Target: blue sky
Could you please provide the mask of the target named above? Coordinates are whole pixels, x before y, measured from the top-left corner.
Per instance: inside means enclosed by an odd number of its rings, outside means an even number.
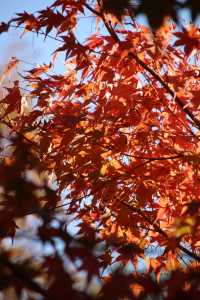
[[[2,17],[5,21],[10,19],[15,13],[21,12],[24,10],[30,11],[33,12],[43,8],[46,6],[50,5],[53,1],[51,0],[37,0],[33,1],[29,0],[8,0],[6,1],[1,1],[0,7],[1,11],[1,19]]]
[[[8,33],[4,33],[0,35],[0,70],[8,61],[10,57],[15,56],[20,59],[20,58],[27,62],[40,64],[45,63],[49,63],[51,53],[60,45],[54,41],[47,38],[45,42],[43,36],[38,36],[34,33],[26,33],[21,39],[21,31],[15,29],[11,29]],[[17,13],[25,11],[31,12],[35,12],[47,6],[50,6],[55,0],[34,0],[36,1],[28,0],[0,0],[0,12],[1,10],[0,22],[2,21],[6,22],[10,19]],[[94,29],[95,21],[92,17],[87,19],[83,18],[79,27],[78,32],[78,37],[80,41],[83,41],[85,37],[91,34]],[[64,56],[59,59],[58,64],[56,71],[61,72],[63,71],[63,66]],[[187,23],[189,15],[187,11],[182,11],[182,17]],[[140,22],[145,23],[145,19],[141,16],[138,20]],[[29,69],[31,67],[25,64],[21,68]]]
[[[43,36],[38,36],[34,33],[27,33],[21,38],[22,31],[17,30],[12,28],[6,33],[1,34],[0,39],[0,66],[3,66],[8,60],[11,56],[15,56],[29,62],[36,63],[49,63],[50,55],[55,49],[58,44],[53,40],[47,38],[45,42]],[[0,12],[1,10],[0,22],[6,22],[9,20],[17,13],[25,11],[31,12],[35,12],[53,3],[53,0],[37,0],[33,1],[29,0],[0,0]],[[84,24],[81,28],[79,34],[80,38],[91,32],[90,28]]]
[[[60,45],[57,43],[53,40],[47,38],[44,42],[44,36],[38,36],[34,33],[27,33],[21,38],[22,31],[12,28],[8,32],[0,35],[0,70],[6,62],[7,63],[10,57],[15,56],[20,59],[20,58],[27,62],[40,64],[45,63],[49,63],[51,53]],[[55,1],[51,0],[37,0],[33,1],[27,0],[6,0],[4,1],[0,1],[0,12],[1,10],[0,22],[6,22],[9,20],[17,13],[25,11],[33,13],[50,5]],[[92,25],[95,25],[91,18],[87,19],[82,18],[81,23],[78,32],[79,40],[84,40],[84,38],[92,33]],[[61,59],[60,59],[58,70],[62,71]],[[24,68],[30,69],[30,66],[25,64]],[[64,56],[62,59],[64,60]]]
[[[8,33],[1,34],[0,39],[0,67],[7,63],[10,57],[15,56],[24,60],[28,62],[35,63],[43,63],[54,48],[55,43],[48,41],[48,48],[41,37],[37,38],[37,36],[33,33],[24,34],[23,38],[20,38],[21,32],[15,29],[10,29]],[[0,1],[0,8],[1,12],[0,21],[6,22],[10,19],[17,13],[22,12],[25,10],[32,12],[36,11],[43,8],[43,7],[52,3],[52,0],[37,0],[33,1],[27,0],[6,0],[4,1]],[[28,69],[30,69],[30,66],[22,66]]]

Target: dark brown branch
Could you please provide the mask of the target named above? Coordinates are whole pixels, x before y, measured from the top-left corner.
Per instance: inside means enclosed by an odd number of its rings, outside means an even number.
[[[132,53],[129,53],[130,56],[134,58],[136,62],[152,75],[165,89],[173,98],[174,100],[177,104],[186,114],[186,115],[190,117],[190,118],[199,129],[200,127],[200,122],[190,111],[181,100],[162,78],[159,74],[152,69],[146,64],[136,55]]]
[[[84,3],[84,6],[95,15],[99,16],[100,18],[102,15],[102,14],[96,10],[86,3]]]
[[[190,111],[181,100],[175,93],[162,78],[159,74],[152,69],[142,60],[135,54],[131,52],[129,54],[130,58],[131,57],[141,66],[153,76],[165,89],[173,98],[174,100],[177,104],[186,114],[194,123],[194,125],[196,125],[200,130],[200,122]],[[104,15],[99,13],[97,14],[96,11],[93,10],[93,14],[94,12],[96,15],[100,16],[106,27],[108,31],[115,41],[116,43],[120,43],[121,42],[118,36],[114,30],[107,22],[105,19]]]
[[[139,159],[143,159],[147,160],[146,159],[150,161],[163,160],[177,159],[183,157],[182,155],[169,156],[163,157],[153,157],[137,156],[129,154],[124,153],[121,155],[125,155],[125,156]]]
[[[133,212],[135,212],[142,217],[145,221],[151,225],[154,230],[167,239],[169,239],[167,233],[162,230],[157,223],[153,223],[146,215],[142,210],[124,201],[121,201],[121,203],[127,207],[127,208]],[[200,262],[200,256],[199,256],[183,246],[179,244],[178,243],[177,248],[186,254],[191,258],[195,260]]]
[[[166,90],[173,98],[174,100],[177,104],[186,114],[193,121],[194,125],[196,125],[200,130],[200,122],[191,112],[185,105],[181,100],[162,78],[159,74],[152,69],[142,60],[135,54],[131,52],[129,54],[130,58],[131,57],[141,66],[153,76]],[[116,42],[116,43],[120,43],[121,42],[118,36],[112,27],[106,20],[103,13],[96,10],[86,3],[85,2],[85,7],[89,10],[95,15],[101,18],[106,28],[110,34]],[[38,34],[44,35],[49,37],[50,38],[60,42],[64,42],[60,39],[52,36],[51,35],[47,35],[43,32],[39,31]],[[8,25],[11,27],[16,28],[20,28],[25,29],[25,27],[14,25]]]

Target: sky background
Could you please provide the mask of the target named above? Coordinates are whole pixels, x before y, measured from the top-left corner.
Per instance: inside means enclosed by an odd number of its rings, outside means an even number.
[[[22,36],[21,36],[23,31],[14,28],[9,28],[11,29],[7,32],[0,34],[0,73],[5,65],[12,56],[16,57],[30,63],[41,64],[50,62],[50,56],[60,44],[54,40],[47,38],[44,41],[44,36],[38,35],[38,36],[34,33],[29,32]],[[0,22],[8,22],[12,18],[18,13],[25,11],[33,13],[46,7],[51,5],[55,0],[37,0],[33,1],[27,0],[0,0]],[[78,37],[80,41],[82,41],[91,34],[94,28],[95,24],[94,18],[84,18],[80,20],[80,25],[78,31]],[[63,66],[64,58],[64,54],[59,60],[56,69],[57,72],[62,72],[64,68]],[[19,67],[19,70],[25,68],[30,70],[31,66],[25,63]]]
[[[8,61],[10,57],[15,56],[18,58],[31,63],[41,64],[50,62],[50,56],[53,51],[60,45],[54,41],[47,38],[44,42],[44,36],[38,36],[34,33],[26,33],[22,38],[21,36],[22,32],[17,29],[11,28],[8,33],[4,33],[0,35],[0,71],[2,71],[3,67]],[[15,14],[25,11],[33,13],[47,6],[49,6],[55,1],[53,0],[0,0],[0,21],[8,22]],[[84,41],[85,37],[89,35],[93,32],[95,24],[95,20],[92,18],[84,18],[80,20],[81,24],[78,30],[78,37],[80,41]],[[58,60],[58,65],[56,71],[61,72],[63,71],[63,66],[64,56]],[[181,18],[187,22],[189,21],[189,13],[186,11],[182,11]],[[145,24],[145,19],[142,15],[138,18],[138,22]],[[31,69],[25,62],[23,67],[22,64],[19,68]]]
[[[25,60],[38,63],[42,60],[42,57],[46,56],[47,49],[41,39],[40,37],[38,42],[37,36],[33,33],[26,34],[23,38],[20,38],[21,32],[15,29],[11,29],[8,33],[3,33],[0,37],[0,65],[5,64],[9,57],[13,56],[17,56],[21,57]],[[13,17],[15,13],[23,12],[24,10],[34,12],[52,3],[52,0],[37,0],[33,1],[27,0],[0,0],[0,8],[1,14],[0,21],[6,22]],[[54,47],[52,42],[48,44],[48,48]]]

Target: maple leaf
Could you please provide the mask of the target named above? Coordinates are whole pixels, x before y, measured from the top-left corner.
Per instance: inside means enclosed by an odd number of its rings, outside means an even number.
[[[112,14],[117,17],[118,20],[120,20],[122,19],[122,15],[126,13],[127,10],[133,10],[133,6],[134,7],[132,2],[128,0],[118,0],[117,2],[112,0],[103,0],[102,6],[101,8],[103,12]]]
[[[184,50],[187,56],[191,55],[192,52],[197,52],[200,48],[200,30],[196,28],[197,27],[191,25],[190,27],[186,28],[182,27],[182,32],[175,32],[174,35],[178,38],[175,42],[174,45],[177,46],[183,46],[184,48]]]
[[[18,111],[16,112],[20,113],[21,107],[21,95],[19,87],[19,81],[15,81],[14,84],[13,88],[7,88],[8,92],[8,95],[0,101],[3,103],[7,104],[7,108],[5,109],[4,116],[5,116],[14,111]]]
[[[0,289],[2,297],[6,298],[9,289],[19,299],[82,299],[167,299],[184,298],[193,300],[200,299],[198,264],[200,260],[199,251],[199,205],[200,201],[199,170],[199,134],[200,130],[199,95],[199,30],[194,24],[175,32],[175,24],[166,22],[154,35],[150,28],[136,23],[132,16],[144,11],[151,25],[157,30],[167,14],[176,20],[176,7],[186,7],[191,1],[180,3],[169,0],[161,2],[142,0],[137,3],[126,1],[55,0],[52,5],[34,13],[22,12],[6,24],[1,22],[0,32],[4,32],[11,27],[24,27],[24,33],[32,31],[45,37],[45,43],[50,39],[55,48],[49,64],[38,65],[34,63],[32,68],[20,71],[19,81],[3,80],[8,78],[19,62],[15,56],[3,67],[1,81],[8,85],[1,91],[0,114],[0,244],[1,250],[0,261]],[[79,32],[83,25],[87,27],[91,19],[91,26],[81,38]],[[60,69],[61,60],[55,57],[65,55],[65,61]],[[152,2],[156,4],[152,11]],[[7,241],[12,238],[12,244]]]
[[[6,77],[9,77],[10,75],[16,67],[17,65],[20,61],[15,57],[11,57],[11,58],[8,63],[5,67],[4,70],[0,76],[0,83],[2,83]]]
[[[9,23],[1,22],[0,25],[0,34],[4,32],[7,32],[9,29]]]
[[[84,0],[78,0],[80,1],[73,0],[69,0],[65,1],[61,0],[57,0],[50,6],[55,7],[62,6],[62,12],[65,12],[63,11],[69,8],[77,9],[77,11],[79,11],[83,13],[84,11],[84,6],[83,8]]]
[[[12,22],[16,22],[18,26],[22,24],[25,24],[25,29],[24,34],[26,31],[30,31],[34,29],[37,33],[38,32],[40,27],[37,19],[34,15],[29,13],[25,11],[23,12],[25,13],[21,13],[15,14],[19,17],[12,19]]]

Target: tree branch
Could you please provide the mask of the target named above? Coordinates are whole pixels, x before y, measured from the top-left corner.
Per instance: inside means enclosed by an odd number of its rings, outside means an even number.
[[[124,201],[121,201],[121,203],[127,207],[127,208],[133,212],[136,212],[138,214],[147,222],[152,226],[154,230],[164,237],[165,239],[169,239],[167,233],[162,230],[157,223],[152,223],[152,222],[146,215],[142,210]],[[186,254],[193,259],[199,262],[200,262],[200,256],[199,256],[183,246],[179,244],[178,243],[177,248]]]
[[[152,75],[165,89],[173,98],[174,100],[177,104],[186,114],[192,120],[195,126],[196,125],[200,130],[200,122],[190,111],[181,100],[162,78],[159,74],[152,69],[142,60],[135,54],[131,52],[129,52],[129,56],[133,58],[136,62]],[[90,9],[92,12],[97,15],[101,18],[105,25],[105,26],[110,34],[112,36],[116,43],[120,44],[121,42],[118,36],[111,26],[107,23],[103,14],[97,12],[91,8]]]
[[[137,63],[141,66],[153,76],[165,89],[173,98],[174,100],[177,104],[186,114],[186,115],[190,117],[190,118],[199,129],[200,129],[200,122],[190,111],[181,100],[169,86],[165,82],[159,74],[152,69],[139,58],[136,54],[130,53],[128,54],[135,59]]]
[[[122,155],[129,157],[140,159],[146,159],[150,161],[154,161],[159,160],[161,161],[164,160],[177,159],[183,157],[183,155],[180,155],[179,153],[179,155],[159,157],[153,157],[137,156],[129,154],[123,153]]]

